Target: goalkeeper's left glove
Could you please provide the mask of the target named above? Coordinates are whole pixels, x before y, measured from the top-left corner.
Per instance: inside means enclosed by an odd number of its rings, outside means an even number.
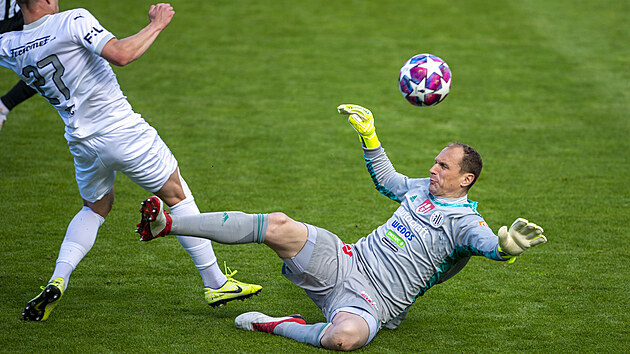
[[[521,254],[531,247],[547,242],[546,236],[542,235],[543,231],[543,228],[522,218],[518,218],[511,226],[508,232],[507,226],[502,226],[499,230],[498,234],[499,242],[499,252],[507,254],[510,257],[515,257]]]
[[[370,110],[359,105],[347,104],[342,104],[337,107],[338,113],[349,115],[348,121],[359,135],[361,141],[364,147],[371,149],[378,148],[380,144],[375,131],[374,120],[373,116]]]

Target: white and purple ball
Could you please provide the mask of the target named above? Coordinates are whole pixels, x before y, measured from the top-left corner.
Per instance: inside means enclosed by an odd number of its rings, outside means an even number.
[[[416,55],[411,58],[404,64],[400,70],[399,79],[399,89],[404,98],[412,104],[421,107],[438,105],[449,93],[452,80],[450,69],[444,60],[434,55],[425,53]]]

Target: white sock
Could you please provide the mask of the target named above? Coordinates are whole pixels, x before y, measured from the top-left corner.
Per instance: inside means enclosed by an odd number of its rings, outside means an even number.
[[[98,230],[103,223],[105,219],[85,205],[74,217],[68,226],[66,234],[61,246],[57,260],[55,269],[50,280],[60,277],[64,279],[67,288],[69,277],[83,257],[89,252],[95,242]]]
[[[210,240],[195,237],[185,236],[176,236],[180,243],[189,254],[200,273],[205,287],[217,289],[224,285],[227,280],[226,276],[222,273],[217,263],[217,259],[213,251],[212,245]],[[194,197],[190,196],[170,208],[171,215],[182,216],[200,214],[200,212],[194,201]]]

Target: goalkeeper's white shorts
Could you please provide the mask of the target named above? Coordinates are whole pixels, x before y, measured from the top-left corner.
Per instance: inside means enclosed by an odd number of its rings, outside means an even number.
[[[112,190],[117,170],[127,175],[134,182],[150,193],[158,191],[166,182],[170,176],[177,168],[178,163],[171,151],[162,140],[156,130],[147,123],[135,113],[134,116],[129,118],[134,124],[119,128],[104,134],[80,141],[72,141],[68,143],[70,151],[74,158],[76,179],[81,197],[90,202],[96,202]]]

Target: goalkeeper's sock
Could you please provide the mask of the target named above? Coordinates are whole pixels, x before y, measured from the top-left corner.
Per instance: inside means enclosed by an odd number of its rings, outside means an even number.
[[[248,214],[236,211],[222,212],[208,213],[186,216],[180,216],[172,215],[172,221],[171,234],[181,234],[206,238],[220,243],[229,244],[263,243],[269,220],[269,214]]]
[[[322,347],[321,341],[326,329],[332,323],[319,323],[308,325],[292,322],[284,322],[277,325],[274,330],[274,334],[293,339],[294,340],[312,345],[316,347]]]

